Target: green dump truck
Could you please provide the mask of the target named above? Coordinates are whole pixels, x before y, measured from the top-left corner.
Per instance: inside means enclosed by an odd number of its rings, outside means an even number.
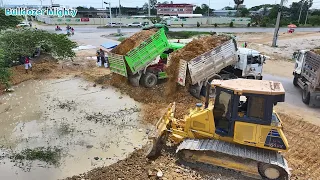
[[[184,44],[176,43],[169,43],[165,33],[168,30],[165,28],[159,28],[159,30],[153,35],[143,42],[137,47],[133,49],[124,55],[121,55],[109,52],[108,54],[111,72],[127,77],[132,85],[135,86],[143,85],[145,87],[151,87],[157,84],[158,79],[163,79],[167,78],[164,68],[166,64],[168,54],[180,48],[184,47]],[[160,59],[158,63],[155,63],[155,59],[160,55]]]

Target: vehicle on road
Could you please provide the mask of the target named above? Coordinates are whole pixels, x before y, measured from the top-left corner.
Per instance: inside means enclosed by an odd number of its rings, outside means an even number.
[[[30,27],[30,26],[29,22],[22,22],[17,25],[15,26],[18,28],[23,28]]]
[[[288,142],[283,131],[282,121],[279,116],[274,110],[274,106],[279,102],[284,102],[285,98],[285,91],[281,83],[273,81],[245,79],[239,78],[240,79],[222,80],[214,80],[206,85],[209,92],[212,87],[216,92],[212,103],[210,102],[209,93],[206,94],[205,104],[197,103],[195,109],[191,109],[189,114],[182,119],[178,119],[174,117],[175,109],[175,103],[170,104],[167,111],[159,120],[149,135],[149,148],[146,154],[147,158],[155,159],[160,154],[162,149],[168,139],[173,142],[172,147],[178,146],[175,152],[182,161],[189,162],[196,167],[201,164],[206,164],[218,166],[239,171],[252,176],[259,176],[266,180],[288,180],[290,175],[290,171],[286,160],[281,153],[289,150]]]
[[[302,89],[302,101],[306,104],[310,106],[316,107],[320,107],[320,53],[319,55],[320,49],[316,50],[300,50],[294,53],[293,57],[295,61],[295,68],[293,72],[293,77],[294,75],[293,82],[294,86],[298,87]]]
[[[127,27],[142,27],[143,26],[142,23],[138,22],[135,22],[127,24]]]
[[[106,26],[111,27],[117,26],[118,24],[114,22],[112,23],[107,23]]]

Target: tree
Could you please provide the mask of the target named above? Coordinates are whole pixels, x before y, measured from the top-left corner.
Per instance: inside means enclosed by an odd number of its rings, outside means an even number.
[[[0,30],[3,30],[4,29],[16,27],[16,25],[17,25],[22,21],[22,17],[18,16],[7,16],[5,15],[5,11],[4,9],[0,9]]]
[[[143,10],[148,10],[148,3],[146,3],[142,6]]]
[[[15,61],[22,56],[31,56],[35,51],[36,47],[41,47],[41,50],[46,52],[59,59],[70,58],[74,57],[76,55],[72,49],[76,47],[76,43],[71,41],[65,34],[50,33],[46,31],[42,30],[27,29],[23,29],[13,30],[9,29],[1,32],[0,37],[0,83],[8,86],[8,82],[10,77],[10,72],[9,68],[13,65],[13,61]]]
[[[320,25],[320,15],[316,15],[308,17],[309,24],[313,25],[311,26]]]
[[[157,5],[157,0],[151,0],[149,1],[150,3],[150,9],[155,9],[156,3]]]
[[[192,12],[195,14],[203,14],[203,12],[201,8],[202,7],[196,6],[195,10]]]
[[[240,16],[243,17],[247,17],[250,13],[248,9],[246,8],[241,8],[240,11]]]
[[[236,5],[236,9],[238,9],[238,6],[241,4],[243,4],[244,0],[234,0],[234,2],[237,6]]]

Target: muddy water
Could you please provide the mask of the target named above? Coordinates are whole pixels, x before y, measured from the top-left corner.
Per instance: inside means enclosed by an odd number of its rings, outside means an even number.
[[[108,165],[126,157],[131,152],[135,149],[140,147],[147,141],[146,128],[139,123],[139,104],[133,100],[117,91],[109,87],[104,88],[99,86],[93,87],[93,84],[79,79],[70,79],[49,80],[41,81],[28,81],[21,84],[14,88],[15,92],[0,97],[0,143],[4,157],[0,161],[0,179],[5,179],[9,180],[14,179],[48,179],[58,179],[82,173],[98,166]],[[14,152],[18,152],[28,148],[33,149],[37,147],[57,147],[62,150],[62,155],[59,166],[48,165],[47,163],[39,161],[25,161],[24,164],[12,162],[7,157]]]

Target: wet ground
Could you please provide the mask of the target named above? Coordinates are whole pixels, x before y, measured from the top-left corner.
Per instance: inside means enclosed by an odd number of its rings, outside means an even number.
[[[96,86],[91,83],[75,78],[66,79],[38,81],[34,80],[22,83],[15,87],[15,92],[10,93],[0,97],[0,121],[1,125],[0,140],[2,154],[0,162],[0,179],[4,179],[8,180],[15,179],[45,179],[49,180],[54,179],[59,179],[85,172],[92,169],[97,166],[108,165],[126,157],[129,153],[141,147],[147,140],[146,127],[139,123],[140,104],[112,88],[106,87]],[[9,156],[13,153],[18,153],[26,149],[34,149],[40,147],[47,147],[59,149],[60,155],[58,160],[59,164],[49,164],[45,162],[37,160],[31,161],[24,160],[20,162],[10,160]]]

